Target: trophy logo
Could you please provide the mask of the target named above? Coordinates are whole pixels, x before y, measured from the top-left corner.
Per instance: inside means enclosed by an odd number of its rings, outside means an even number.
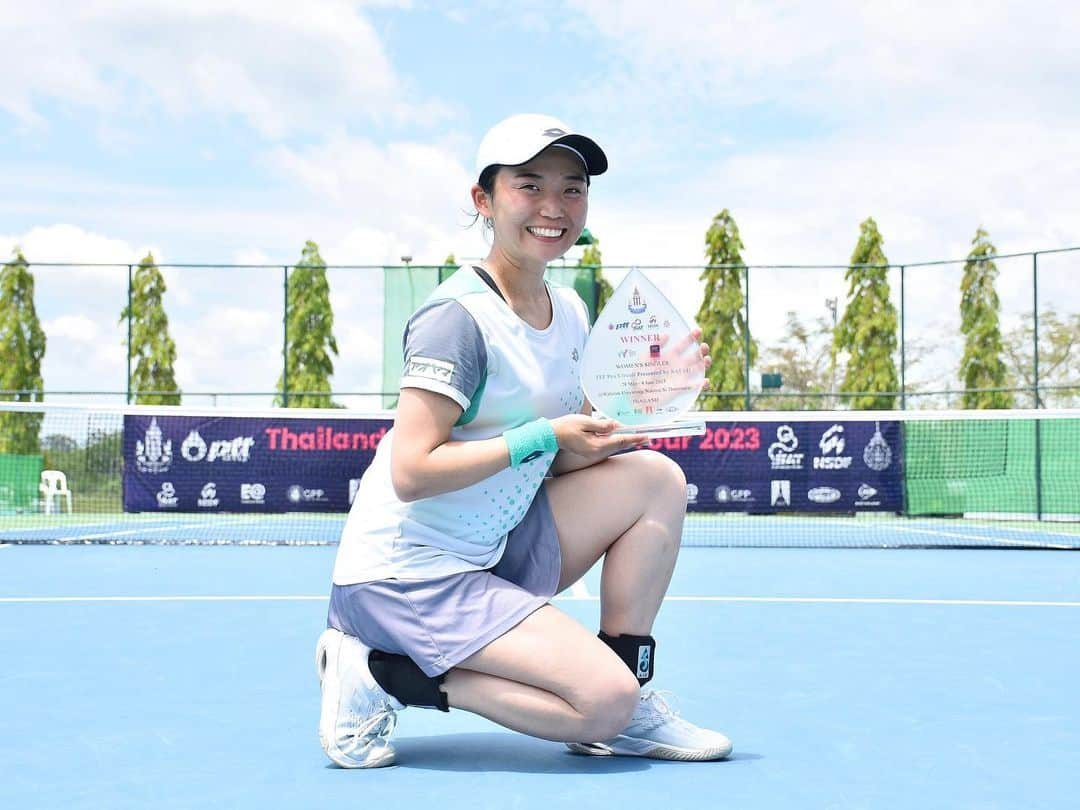
[[[147,429],[142,440],[136,440],[135,453],[136,467],[140,472],[151,473],[160,473],[165,472],[169,469],[172,459],[171,440],[163,440],[162,432],[156,421],[156,417],[151,419],[151,423]]]
[[[628,309],[630,313],[637,315],[644,313],[647,308],[647,304],[638,287],[635,286],[628,302]]]

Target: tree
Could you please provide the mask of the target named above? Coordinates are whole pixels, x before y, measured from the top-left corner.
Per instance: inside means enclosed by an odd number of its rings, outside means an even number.
[[[603,275],[602,267],[603,263],[599,240],[594,237],[592,243],[586,245],[581,257],[576,265],[580,268],[591,269],[591,280],[596,290],[596,315],[601,311],[613,293],[612,286]]]
[[[1080,375],[1076,370],[1080,365],[1080,314],[1073,314],[1063,317],[1051,308],[1039,312],[1039,371],[1040,401],[1032,406],[1051,405],[1057,407],[1071,407],[1080,404]],[[1023,315],[1021,324],[1007,333],[1002,340],[1007,365],[1009,386],[1034,390],[1035,385],[1032,311]]]
[[[959,373],[964,389],[962,401],[965,408],[978,409],[1011,408],[1015,404],[1012,392],[979,390],[1006,387],[1007,370],[1003,357],[1004,351],[999,321],[1000,302],[995,287],[998,271],[992,257],[996,254],[996,249],[988,238],[988,233],[980,227],[976,233],[963,272],[960,303],[961,331],[966,338]]]
[[[705,237],[705,255],[707,266],[700,277],[705,283],[703,299],[697,315],[697,322],[703,333],[702,339],[711,347],[712,363],[707,373],[707,391],[727,394],[746,391],[746,368],[756,360],[757,343],[750,340],[748,359],[746,355],[748,327],[744,314],[743,278],[747,272],[740,252],[743,247],[736,222],[728,209],[724,209],[714,217]],[[736,397],[702,396],[699,407],[706,410],[743,409],[744,399]]]
[[[41,365],[46,346],[46,337],[41,327],[34,304],[34,279],[27,262],[20,249],[15,247],[14,256],[0,271],[0,386],[1,399],[26,402],[43,400]],[[39,454],[39,434],[43,416],[39,413],[0,413],[0,453],[19,454]]]
[[[788,311],[785,332],[778,346],[767,348],[761,370],[765,373],[780,373],[786,387],[809,396],[801,397],[778,397],[774,405],[768,397],[763,395],[760,401],[767,407],[783,410],[817,409],[822,407],[823,396],[813,396],[831,391],[833,378],[832,325],[820,316],[812,326],[804,325],[794,311]]]
[[[287,315],[286,367],[276,386],[281,395],[275,398],[275,404],[287,407],[337,407],[330,398],[333,363],[331,356],[339,353],[333,333],[333,318],[325,263],[320,255],[317,244],[310,240],[305,243],[300,261],[288,276]]]
[[[888,279],[888,261],[883,251],[883,239],[873,218],[867,218],[860,226],[860,237],[844,277],[849,282],[847,303],[834,337],[834,351],[847,353],[850,357],[839,391],[857,395],[850,398],[852,409],[888,409],[894,407],[899,383],[894,355],[897,349],[897,312],[891,301]]]
[[[448,254],[439,270],[438,280],[440,284],[451,276],[459,269],[460,265],[457,261],[455,256],[452,252]]]
[[[149,252],[141,261],[133,276],[130,304],[123,309],[119,322],[122,326],[131,318],[131,341],[128,347],[129,355],[136,363],[128,385],[135,395],[135,404],[164,405],[180,405],[181,393],[175,379],[176,348],[168,330],[168,319],[162,303],[167,284]]]

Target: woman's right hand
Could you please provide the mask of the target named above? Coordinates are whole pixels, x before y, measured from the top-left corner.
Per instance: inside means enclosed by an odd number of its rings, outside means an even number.
[[[613,420],[578,414],[570,414],[550,420],[550,424],[555,432],[560,449],[573,453],[595,463],[623,450],[645,446],[649,443],[649,437],[643,434],[623,434],[613,435],[612,431],[621,426]]]

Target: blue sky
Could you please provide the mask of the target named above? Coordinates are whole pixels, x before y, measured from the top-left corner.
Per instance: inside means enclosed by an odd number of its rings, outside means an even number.
[[[1003,252],[1080,245],[1080,48],[1080,12],[1065,2],[900,3],[680,2],[553,0],[526,12],[495,2],[452,3],[241,0],[101,0],[92,4],[0,1],[6,68],[0,75],[0,252],[20,244],[31,261],[136,262],[149,248],[163,262],[292,262],[310,237],[329,263],[391,263],[407,252],[421,262],[484,254],[484,242],[464,217],[474,149],[485,129],[504,115],[526,111],[552,112],[605,145],[613,168],[593,186],[590,221],[609,265],[693,264],[702,258],[702,237],[714,213],[728,207],[739,222],[750,263],[843,263],[851,254],[862,218],[875,216],[893,262],[964,256],[980,223]],[[276,378],[277,280],[266,276],[172,271],[167,303],[179,349],[181,386],[191,390],[267,390]],[[116,322],[124,280],[113,272],[87,268],[61,273],[39,269],[39,305],[50,339],[46,388],[123,388],[123,351]],[[343,390],[369,390],[379,376],[369,348],[381,335],[378,278],[342,280],[333,293],[343,351],[334,383]],[[756,300],[770,302],[755,328],[765,337],[778,332],[783,310],[798,307],[806,319],[822,315],[818,299],[844,292],[836,276],[774,275],[755,282]],[[913,327],[950,331],[951,316],[933,312],[955,286],[946,274],[926,275],[912,287]],[[1007,318],[1023,307],[1027,278],[1019,268],[1001,281]],[[1070,264],[1048,277],[1048,293],[1076,312]],[[672,294],[691,312],[697,307],[693,273],[672,280]]]

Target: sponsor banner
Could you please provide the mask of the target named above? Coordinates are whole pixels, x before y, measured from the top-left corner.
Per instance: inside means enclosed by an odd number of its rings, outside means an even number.
[[[865,511],[903,511],[902,432],[900,422],[799,422],[795,413],[791,422],[769,422],[707,423],[707,432],[703,436],[656,439],[651,446],[679,463],[688,479],[687,510],[765,513],[798,512],[855,513]]]
[[[124,507],[127,512],[347,512],[376,447],[391,425],[390,419],[346,419],[329,414],[327,421],[289,418],[185,416],[124,416]],[[705,436],[656,439],[651,446],[676,461],[686,473],[688,511],[772,513],[783,512],[855,513],[865,511],[903,511],[902,431],[899,422],[745,422],[733,423],[709,422]]]
[[[290,418],[187,416],[160,414],[151,416],[125,415],[123,496],[125,512],[233,512],[252,513],[296,511],[347,512],[362,474],[370,462],[379,443],[392,424],[390,419],[344,419],[329,414],[326,421]]]

